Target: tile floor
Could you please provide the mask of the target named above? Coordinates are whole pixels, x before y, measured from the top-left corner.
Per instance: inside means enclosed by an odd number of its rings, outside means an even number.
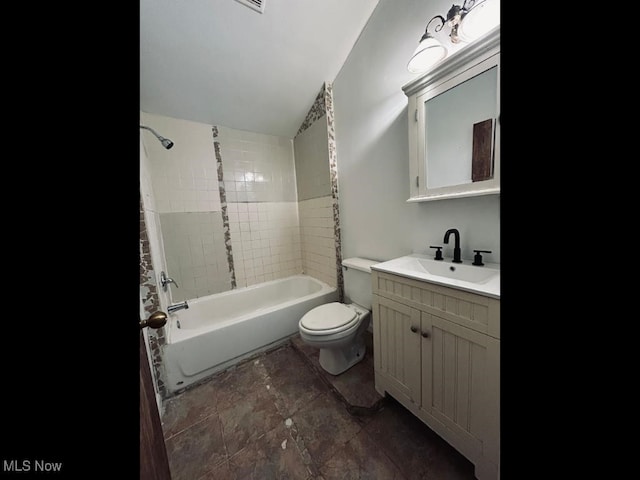
[[[333,377],[319,367],[317,349],[307,347],[297,336],[285,345],[247,361],[167,400],[162,421],[173,480],[281,479],[318,480],[342,479],[453,480],[474,479],[472,464],[392,398],[380,398],[373,385],[373,363],[369,336],[367,355],[364,360],[340,376]]]

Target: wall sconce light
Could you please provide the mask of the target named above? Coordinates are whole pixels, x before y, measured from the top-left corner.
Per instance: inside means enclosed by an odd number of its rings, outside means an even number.
[[[448,49],[429,32],[429,27],[434,20],[440,23],[434,27],[434,32],[439,32],[446,24],[451,30],[449,35],[451,43],[468,42],[473,41],[499,24],[500,0],[464,0],[462,6],[454,4],[448,11],[446,19],[440,15],[436,15],[428,22],[424,33],[407,66],[408,71],[412,73],[422,73],[447,56]]]

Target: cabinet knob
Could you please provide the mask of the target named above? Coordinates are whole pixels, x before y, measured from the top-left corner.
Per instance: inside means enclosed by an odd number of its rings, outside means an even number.
[[[421,333],[422,337],[424,338],[428,338],[429,336],[429,332],[425,331]]]
[[[418,330],[419,329],[415,326],[411,326],[410,329],[413,333],[416,333]]]

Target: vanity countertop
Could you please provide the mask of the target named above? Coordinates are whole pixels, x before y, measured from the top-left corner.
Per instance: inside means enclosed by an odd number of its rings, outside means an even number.
[[[389,273],[417,280],[429,282],[494,298],[500,299],[500,264],[486,262],[483,266],[473,266],[469,260],[454,264],[451,260],[435,260],[433,256],[416,253],[372,265],[371,269],[376,271]]]

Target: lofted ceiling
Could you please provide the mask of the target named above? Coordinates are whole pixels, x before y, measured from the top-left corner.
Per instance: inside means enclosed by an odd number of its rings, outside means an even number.
[[[293,138],[325,81],[333,82],[379,0],[256,0],[264,6],[264,13],[258,13],[236,0],[140,0],[140,111],[213,125],[222,125],[238,129]]]

